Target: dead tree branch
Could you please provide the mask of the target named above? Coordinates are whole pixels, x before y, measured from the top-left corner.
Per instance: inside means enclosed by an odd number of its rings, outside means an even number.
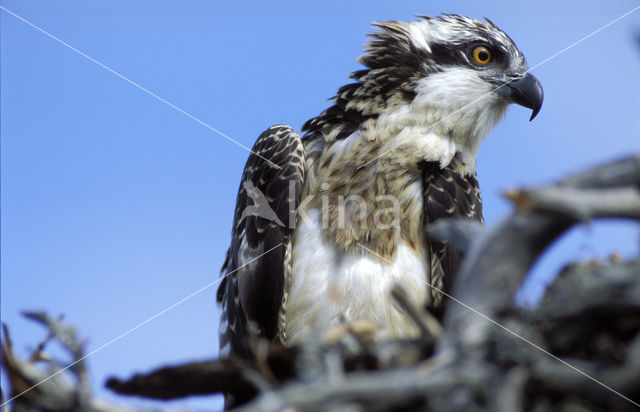
[[[292,348],[255,341],[257,364],[225,359],[165,367],[125,380],[111,378],[106,385],[116,392],[165,399],[201,394],[227,392],[247,401],[238,411],[322,410],[539,411],[589,410],[598,411],[636,410],[640,405],[640,259],[569,264],[548,288],[540,305],[535,310],[516,306],[513,297],[533,263],[561,234],[576,224],[602,218],[640,219],[640,156],[632,156],[573,175],[550,185],[506,192],[516,210],[487,230],[465,221],[441,221],[429,228],[428,235],[464,250],[466,256],[451,291],[455,301],[448,304],[442,326],[421,307],[412,307],[399,285],[391,294],[418,325],[422,335],[417,339],[374,342],[359,338],[357,331],[334,336],[329,344],[317,342]],[[41,391],[24,394],[21,404],[40,410],[96,411],[88,390],[83,383],[84,366],[80,363],[71,371],[82,389],[68,385],[55,392],[43,383]],[[8,333],[3,342],[3,363],[9,374],[14,395],[44,376],[32,364],[43,357],[45,341],[28,362],[18,360],[12,352]],[[65,342],[73,359],[81,359],[82,349],[74,333],[57,321],[40,314],[30,317],[48,327],[50,338]]]

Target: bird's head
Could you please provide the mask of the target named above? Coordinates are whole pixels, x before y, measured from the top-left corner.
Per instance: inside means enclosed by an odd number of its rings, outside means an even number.
[[[528,73],[525,58],[510,37],[488,19],[484,22],[457,15],[442,15],[436,18],[421,16],[421,20],[412,22],[385,21],[373,24],[381,30],[370,34],[371,38],[367,45],[366,53],[358,60],[370,69],[353,73],[352,77],[363,83],[371,82],[380,84],[382,88],[395,85],[415,94],[429,94],[433,99],[446,101],[452,107],[456,106],[463,112],[466,105],[473,106],[474,99],[486,106],[516,103],[533,110],[531,121],[541,109],[543,97],[542,89],[536,78]]]
[[[367,68],[350,74],[356,82],[342,86],[334,98],[335,105],[307,124],[306,129],[320,131],[329,142],[349,137],[353,132],[365,134],[375,128],[376,140],[391,136],[381,151],[402,144],[408,153],[422,153],[446,164],[459,152],[474,166],[479,143],[503,117],[509,104],[514,103],[532,109],[531,120],[539,113],[543,99],[543,91],[537,79],[528,73],[525,59],[510,37],[488,19],[484,22],[457,15],[442,15],[436,18],[420,16],[420,20],[409,22],[389,21],[373,23],[378,30],[371,33],[363,55],[358,61]],[[434,134],[448,141],[444,143],[425,138]]]

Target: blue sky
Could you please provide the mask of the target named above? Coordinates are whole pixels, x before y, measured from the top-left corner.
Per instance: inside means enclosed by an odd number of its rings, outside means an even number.
[[[247,151],[12,16],[1,10],[1,167],[2,201],[1,302],[2,318],[9,323],[18,349],[23,351],[44,336],[42,330],[20,318],[19,312],[27,308],[62,314],[86,337],[90,352],[217,279],[229,238],[235,196]],[[532,67],[637,6],[637,1],[508,2],[382,1],[275,1],[262,3],[183,1],[0,1],[1,5],[248,147],[271,124],[288,123],[297,128],[320,111],[353,69],[372,21],[454,12],[478,18],[487,16],[514,39]],[[515,106],[484,143],[477,162],[488,225],[508,214],[510,207],[498,194],[507,187],[541,184],[595,163],[638,151],[640,143],[640,53],[632,38],[640,29],[640,10],[533,70],[545,89],[545,103],[538,117],[529,124],[530,111]],[[213,357],[217,352],[217,311],[214,285],[88,358],[95,390],[109,400],[133,401],[115,397],[101,388],[108,375],[126,376],[164,364]],[[614,250],[627,257],[638,253],[639,227],[617,222],[607,222],[572,231],[537,265],[527,297],[539,293],[544,276],[569,260],[603,258]],[[173,406],[219,407],[219,400],[174,401]]]

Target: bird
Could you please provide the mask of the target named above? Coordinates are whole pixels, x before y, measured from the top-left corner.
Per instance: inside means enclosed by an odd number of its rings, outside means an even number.
[[[245,166],[237,196],[231,240],[222,269],[217,299],[222,311],[219,329],[220,357],[251,357],[250,341],[252,336],[289,346],[320,339],[326,331],[343,323],[365,321],[375,325],[374,340],[417,337],[418,329],[410,317],[388,296],[392,286],[399,283],[406,291],[410,303],[437,311],[445,307],[445,294],[450,290],[461,255],[452,246],[427,238],[424,230],[440,218],[459,217],[483,221],[482,204],[475,163],[481,142],[503,118],[511,102],[532,110],[531,121],[541,109],[544,94],[539,81],[528,71],[526,60],[511,38],[487,18],[482,21],[454,14],[432,17],[418,15],[416,21],[376,21],[358,63],[364,67],[350,74],[351,82],[339,88],[327,109],[304,123],[300,134],[289,125],[277,124],[266,129],[256,140]]]

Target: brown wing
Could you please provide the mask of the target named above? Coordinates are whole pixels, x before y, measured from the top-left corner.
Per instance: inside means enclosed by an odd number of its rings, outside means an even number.
[[[290,274],[291,236],[295,222],[295,210],[299,204],[304,176],[304,149],[299,136],[291,127],[284,125],[275,125],[263,132],[257,140],[247,161],[238,193],[232,233],[232,240],[221,274],[224,278],[218,290],[217,299],[222,307],[220,327],[220,356],[237,356],[247,358],[249,354],[247,345],[249,334],[254,334],[270,340],[281,338],[283,315],[282,311]]]
[[[445,168],[441,168],[439,163],[428,162],[423,165],[424,212],[426,226],[440,218],[453,217],[465,217],[483,222],[482,203],[476,174],[470,175],[462,175],[457,172],[453,163]],[[448,293],[451,289],[453,280],[462,257],[460,253],[446,243],[427,239],[426,243],[428,248],[430,259],[429,283],[433,286],[431,290],[432,301],[430,306],[440,312],[444,305],[442,291]]]

